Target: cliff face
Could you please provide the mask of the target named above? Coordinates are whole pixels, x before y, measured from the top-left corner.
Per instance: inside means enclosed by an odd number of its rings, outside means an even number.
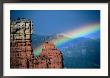
[[[56,48],[55,49],[55,45],[51,42],[45,42],[42,46],[42,50],[41,54],[37,57],[34,57],[33,53],[32,52],[31,42],[32,26],[32,21],[25,19],[18,19],[20,20],[13,21],[12,20],[10,25],[11,27],[10,36],[11,34],[10,41],[10,68],[63,68],[63,59],[62,59],[63,57],[61,52]]]
[[[31,58],[32,58],[32,54],[31,41],[32,23],[30,20],[24,19],[20,19],[22,20],[11,21],[11,26],[10,30],[11,28],[10,34],[11,32],[10,37],[11,35],[10,40],[10,67],[13,68],[25,68],[29,67],[28,63]]]

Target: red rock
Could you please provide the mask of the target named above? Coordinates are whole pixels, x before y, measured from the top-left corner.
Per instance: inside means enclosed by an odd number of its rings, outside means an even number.
[[[11,29],[14,30],[12,29],[16,30],[16,27],[14,23],[16,23],[16,25],[18,24],[24,27],[25,28],[20,30],[20,29],[17,31],[11,31],[11,35],[10,38],[11,36],[10,40],[11,38],[10,45],[10,67],[13,68],[63,68],[63,58],[62,54],[55,46],[53,42],[45,42],[42,46],[42,51],[40,55],[36,57],[35,58],[32,52],[31,41],[31,37],[30,39],[32,32],[32,24],[31,24],[32,22],[27,20],[21,19],[22,22],[14,21],[11,22]]]

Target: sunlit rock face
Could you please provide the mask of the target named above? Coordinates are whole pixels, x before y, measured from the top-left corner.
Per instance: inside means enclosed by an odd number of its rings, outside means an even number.
[[[33,55],[32,54],[31,40],[32,28],[32,21],[27,19],[16,19],[18,20],[11,21],[10,26],[10,67],[13,68],[29,68],[29,62]]]

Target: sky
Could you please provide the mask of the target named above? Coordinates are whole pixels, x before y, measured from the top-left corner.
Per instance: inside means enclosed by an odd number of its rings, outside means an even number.
[[[15,19],[15,21],[18,17],[22,18],[26,18],[29,19],[33,21],[33,33],[41,35],[49,35],[62,33],[73,29],[76,28],[86,25],[90,24],[99,23],[100,23],[100,11],[98,10],[11,10],[10,13],[10,17],[11,19]],[[100,32],[96,32],[91,35],[88,35],[88,37],[98,37],[100,36]]]

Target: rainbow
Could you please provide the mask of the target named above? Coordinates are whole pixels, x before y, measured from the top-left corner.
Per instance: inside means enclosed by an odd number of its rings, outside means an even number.
[[[62,34],[66,37],[62,37],[57,39],[50,40],[53,41],[56,46],[60,46],[67,42],[68,42],[77,38],[91,34],[95,32],[100,31],[100,24],[98,23],[94,24],[93,24],[82,26],[76,29],[74,29],[70,31],[64,32],[66,33],[60,33]],[[34,50],[34,54],[36,55],[39,55],[42,50],[42,47],[40,46],[38,47]]]

